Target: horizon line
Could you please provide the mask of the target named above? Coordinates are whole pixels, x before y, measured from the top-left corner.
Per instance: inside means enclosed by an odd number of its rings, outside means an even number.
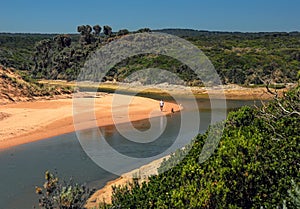
[[[285,30],[279,31],[280,30],[268,31],[247,31],[229,30],[212,30],[202,29],[184,28],[161,28],[153,29],[149,28],[153,31],[168,30],[191,30],[197,32],[208,32],[227,33],[299,33],[300,31],[298,30],[288,30],[290,31]],[[6,31],[0,31],[0,34],[50,34],[48,35],[55,34],[79,34],[79,33],[75,31],[73,32],[47,32],[29,31],[31,32],[19,31],[14,32]],[[140,29],[142,28],[140,28],[136,30],[129,30],[129,32],[134,32]],[[118,32],[118,30],[112,32],[114,32],[114,33]],[[143,27],[146,28],[148,27]]]

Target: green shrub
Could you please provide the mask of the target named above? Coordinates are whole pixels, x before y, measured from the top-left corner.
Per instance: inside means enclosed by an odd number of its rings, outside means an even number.
[[[72,179],[67,183],[61,183],[58,177],[46,170],[45,177],[46,181],[42,187],[36,187],[36,192],[39,196],[39,208],[44,209],[51,209],[55,208],[68,209],[83,209],[85,204],[87,200],[92,194],[95,190],[91,190],[84,185],[75,184]]]
[[[224,131],[217,149],[213,155],[206,161],[200,165],[198,160],[207,135],[203,133],[194,139],[191,150],[182,161],[177,161],[186,150],[179,150],[167,160],[163,162],[160,170],[171,169],[150,178],[149,184],[126,186],[122,188],[114,188],[112,205],[108,205],[104,207],[117,208],[273,208],[282,207],[284,200],[298,202],[298,193],[290,190],[292,178],[298,183],[300,178],[299,157],[300,149],[299,144],[300,96],[299,87],[287,93],[283,99],[273,101],[259,109],[244,107],[237,111],[229,114]]]

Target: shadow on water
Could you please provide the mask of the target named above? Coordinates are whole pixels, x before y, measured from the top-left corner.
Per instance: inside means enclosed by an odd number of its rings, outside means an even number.
[[[71,177],[77,182],[82,183],[86,182],[91,186],[97,188],[104,186],[106,182],[117,177],[99,167],[89,158],[81,147],[76,137],[75,133],[71,133],[27,144],[0,151],[0,163],[1,167],[0,174],[0,208],[11,209],[30,208],[34,205],[37,205],[37,198],[35,194],[35,185],[43,185],[45,170],[56,171],[61,178],[67,180]],[[100,130],[105,137],[105,140],[117,151],[125,155],[133,157],[144,157],[155,156],[167,149],[172,144],[180,126],[180,114],[176,113],[171,116],[167,116],[168,124],[161,137],[154,141],[149,143],[144,144],[135,143],[124,138],[120,135],[114,126],[101,127]],[[198,100],[199,109],[190,109],[187,105],[185,109],[189,114],[200,113],[201,125],[198,132],[204,132],[210,123],[211,119],[210,113],[211,113],[209,100]],[[227,110],[235,109],[244,105],[254,105],[254,101],[229,101],[227,103]],[[148,130],[150,126],[149,120],[142,120],[133,123],[134,127],[142,131]],[[86,130],[82,132],[87,139],[93,136],[93,130]],[[137,164],[133,165],[124,165],[124,171],[133,169],[141,165]],[[156,118],[153,122],[160,129],[160,119]]]

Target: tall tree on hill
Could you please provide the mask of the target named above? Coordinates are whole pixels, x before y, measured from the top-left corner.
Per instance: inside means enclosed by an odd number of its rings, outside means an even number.
[[[112,32],[112,28],[110,27],[111,26],[105,25],[103,29],[104,34],[107,36],[111,36]]]
[[[92,27],[89,25],[84,26],[86,27],[86,35],[91,34],[92,31]]]
[[[92,29],[93,28],[89,25],[82,25],[77,27],[77,31],[81,34],[80,39],[80,43],[84,45],[90,44],[92,42],[93,36],[91,35]]]
[[[78,32],[82,35],[86,34],[85,33],[85,26],[83,25],[77,27],[77,32]]]
[[[100,35],[102,29],[99,25],[95,25],[94,27],[93,25],[94,34],[98,36]]]

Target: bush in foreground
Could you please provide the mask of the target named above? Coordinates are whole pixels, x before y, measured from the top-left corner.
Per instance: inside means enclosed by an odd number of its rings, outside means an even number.
[[[273,102],[256,109],[244,107],[237,111],[229,114],[221,140],[215,153],[206,162],[199,164],[199,157],[207,134],[200,135],[194,140],[192,148],[185,158],[176,166],[172,167],[182,151],[178,151],[168,160],[163,163],[161,170],[168,166],[172,169],[151,178],[149,183],[141,185],[135,184],[123,187],[115,187],[111,205],[100,206],[104,208],[282,208],[285,202],[287,208],[293,208],[295,196],[290,196],[293,179],[299,187],[300,179],[300,164],[299,160],[300,146],[299,126],[300,114],[300,88],[298,87],[292,91],[288,92],[283,99],[275,98]],[[210,127],[214,129],[218,125]]]
[[[70,180],[68,183],[64,182],[60,182],[58,178],[53,174],[46,170],[45,177],[46,181],[42,187],[36,187],[36,192],[39,196],[39,208],[44,209],[83,209],[87,199],[91,196],[94,191],[87,188],[86,186],[77,184]]]

